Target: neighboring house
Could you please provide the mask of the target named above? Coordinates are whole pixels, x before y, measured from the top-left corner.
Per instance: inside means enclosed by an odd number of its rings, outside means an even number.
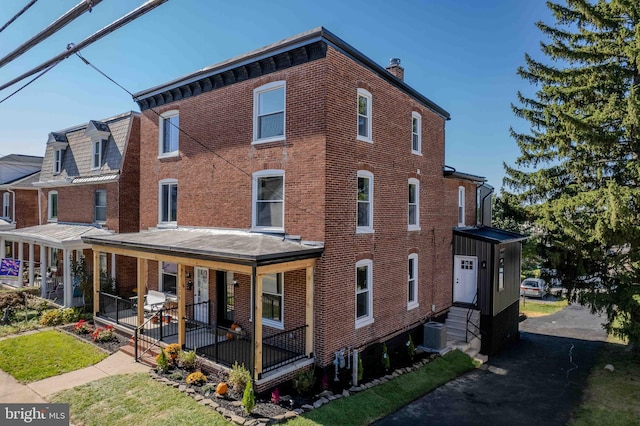
[[[485,179],[445,170],[445,123],[450,117],[446,111],[405,83],[399,59],[383,68],[322,27],[135,94],[142,111],[140,161],[140,232],[82,237],[98,257],[104,253],[128,256],[137,263],[137,294],[147,294],[147,303],[131,304],[126,298],[118,299],[118,309],[103,292],[95,301],[96,319],[139,327],[166,313],[167,324],[144,334],[180,343],[217,363],[229,366],[237,359],[250,368],[259,391],[291,378],[296,370],[314,365],[327,369],[355,349],[373,361],[383,341],[405,342],[409,331],[420,337],[423,323],[432,318],[444,318],[453,302],[453,229],[476,225],[477,188]],[[134,309],[136,318],[124,320]]]
[[[42,157],[15,154],[11,154],[0,158],[0,201],[1,205],[0,218],[0,230],[8,230],[37,224],[37,193],[31,183],[39,177],[38,173],[41,167]]]
[[[26,285],[34,285],[41,281],[42,296],[54,299],[65,306],[82,304],[83,300],[78,277],[73,276],[72,271],[82,257],[86,257],[88,267],[92,268],[95,263],[100,277],[107,281],[122,279],[121,287],[126,288],[125,278],[135,273],[135,263],[126,258],[121,261],[115,254],[98,256],[96,263],[88,246],[80,237],[90,235],[105,235],[117,232],[132,232],[138,230],[139,212],[138,206],[139,190],[139,113],[129,112],[100,121],[90,121],[82,125],[51,133],[47,141],[46,150],[38,180],[32,184],[39,194],[36,221],[31,220],[30,226],[8,231],[0,231],[0,242],[17,246],[12,258],[20,260],[21,277],[24,269]]]

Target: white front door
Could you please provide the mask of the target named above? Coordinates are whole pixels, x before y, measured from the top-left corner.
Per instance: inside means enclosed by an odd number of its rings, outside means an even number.
[[[477,257],[471,256],[454,256],[454,277],[453,300],[454,302],[469,303],[469,304],[474,303],[477,289]]]
[[[209,317],[208,304],[206,303],[198,304],[209,300],[209,269],[203,268],[195,267],[194,272],[195,276],[194,295],[194,304],[197,304],[194,308],[194,319],[197,321],[208,324],[209,322]]]

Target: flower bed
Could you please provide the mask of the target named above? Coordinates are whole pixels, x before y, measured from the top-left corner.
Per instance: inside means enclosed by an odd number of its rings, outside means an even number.
[[[94,345],[106,352],[110,354],[114,353],[120,349],[120,347],[127,345],[129,341],[111,330],[107,330],[104,328],[100,328],[96,329],[90,321],[81,320],[75,324],[58,327],[59,329],[76,337],[81,340]]]

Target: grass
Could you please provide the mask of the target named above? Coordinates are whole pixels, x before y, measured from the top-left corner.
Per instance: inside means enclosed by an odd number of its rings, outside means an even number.
[[[7,325],[0,325],[0,337],[20,333],[26,331],[37,329],[42,327],[39,321],[40,313],[36,311],[27,311],[27,318],[25,321],[24,310],[18,316],[19,320],[11,323]]]
[[[227,425],[231,424],[215,411],[199,404],[192,398],[171,387],[156,382],[143,373],[137,374],[112,376],[71,389],[56,393],[49,399],[55,403],[70,403],[71,422],[76,425],[138,425],[142,426],[161,425]]]
[[[576,426],[591,426],[607,424],[624,425],[640,425],[640,405],[638,401],[640,397],[640,359],[633,356],[628,346],[616,344],[606,344],[602,350],[596,363],[588,379],[583,402],[569,425]],[[615,370],[611,372],[603,368],[607,363],[614,366]]]
[[[11,375],[20,382],[25,383],[39,380],[82,368],[96,363],[105,358],[106,354],[90,344],[84,343],[73,337],[54,330],[50,330],[41,332],[0,340],[0,368]]]
[[[387,382],[346,398],[339,399],[287,422],[287,426],[338,425],[366,425],[378,419],[394,412],[416,399],[465,372],[474,369],[472,361],[468,356],[456,350],[427,364],[418,370],[405,374]]]
[[[521,298],[520,305],[520,312],[524,314],[528,317],[540,316],[549,315],[557,312],[563,309],[568,306],[568,301],[565,299],[557,301],[551,302],[537,302],[526,299],[524,303]]]

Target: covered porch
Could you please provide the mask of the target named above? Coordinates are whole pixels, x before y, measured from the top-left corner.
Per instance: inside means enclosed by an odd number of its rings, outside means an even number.
[[[302,359],[312,359],[314,349],[314,315],[313,302],[315,265],[323,250],[322,243],[305,243],[284,238],[238,230],[221,230],[197,228],[156,229],[140,233],[85,237],[84,242],[92,246],[94,259],[102,253],[133,257],[137,259],[137,269],[135,278],[137,297],[128,299],[100,293],[99,283],[94,278],[94,314],[98,317],[132,328],[140,339],[160,339],[166,343],[177,343],[186,349],[195,349],[198,354],[216,363],[229,367],[235,362],[242,363],[252,372],[255,380],[267,379],[272,381],[279,368]],[[155,297],[162,288],[162,279],[155,275],[157,270],[163,271],[168,264],[176,266],[175,293],[166,292],[166,298],[175,297],[175,303],[163,303],[155,310],[144,302],[143,296],[151,293]],[[235,318],[226,322],[228,305],[235,306]],[[280,298],[272,294],[276,281],[280,291]],[[231,296],[219,290],[231,287]],[[208,283],[201,290],[199,280]]]
[[[83,251],[91,247],[82,241],[82,236],[97,235],[110,235],[108,231],[89,224],[48,223],[43,225],[4,231],[0,229],[0,246],[3,250],[3,257],[10,257],[18,266],[18,273],[14,280],[3,278],[3,283],[19,288],[24,286],[39,287],[41,291],[41,297],[49,299],[62,306],[67,307],[78,306],[83,304],[82,292],[72,273],[72,263],[80,259]]]

